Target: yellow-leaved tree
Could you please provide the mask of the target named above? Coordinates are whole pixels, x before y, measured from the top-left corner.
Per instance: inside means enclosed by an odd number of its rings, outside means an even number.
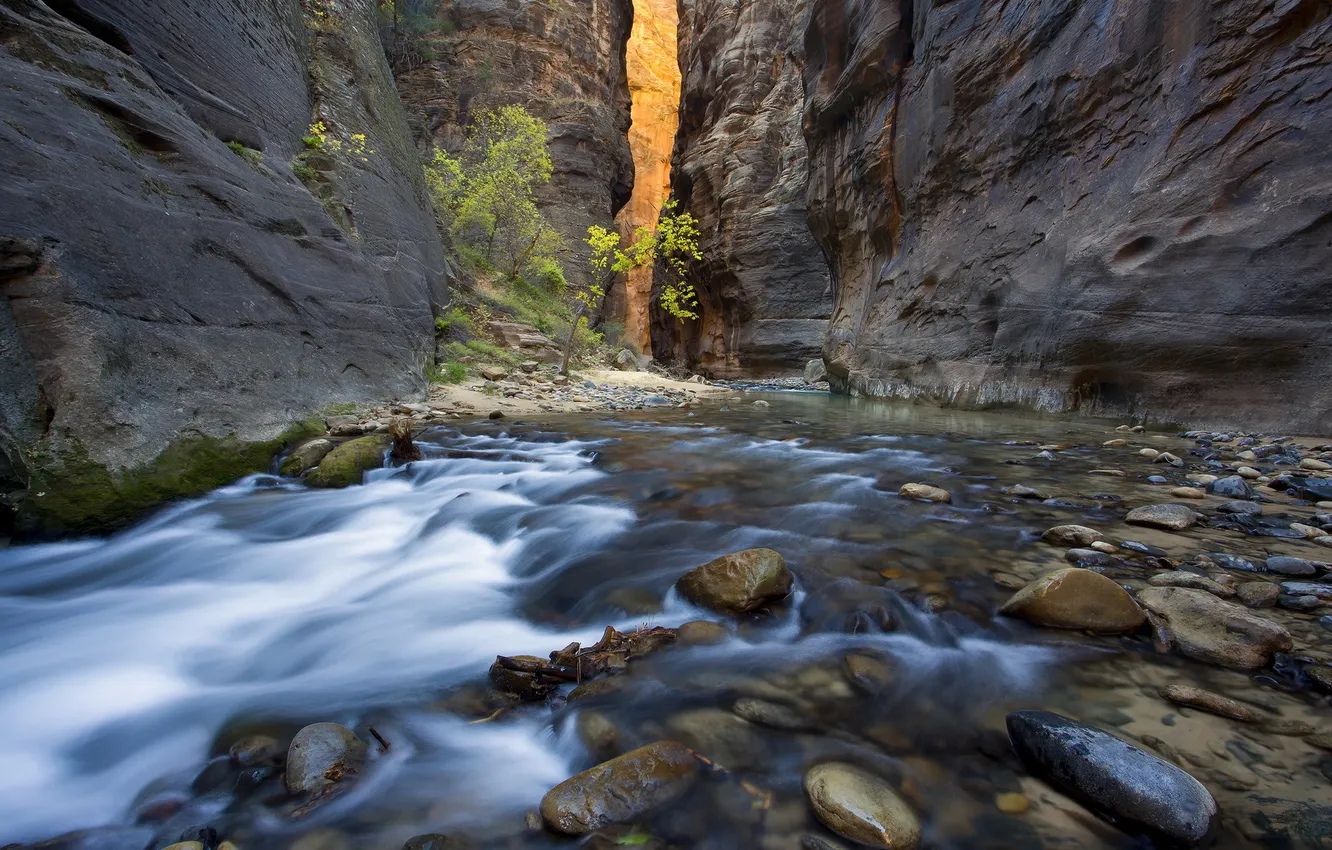
[[[695,288],[688,278],[690,262],[703,259],[698,244],[699,237],[698,222],[691,214],[677,212],[678,203],[673,200],[664,205],[656,228],[638,227],[627,247],[618,233],[599,226],[590,226],[585,242],[589,249],[588,261],[593,271],[592,279],[588,284],[575,290],[574,294],[579,306],[565,349],[561,373],[567,375],[576,332],[585,315],[600,305],[615,277],[636,268],[656,267],[665,270],[666,274],[657,299],[663,310],[678,320],[693,320],[699,317],[694,309],[698,304]]]

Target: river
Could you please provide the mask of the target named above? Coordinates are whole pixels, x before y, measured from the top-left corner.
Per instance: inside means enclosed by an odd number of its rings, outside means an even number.
[[[1005,746],[1003,716],[1014,708],[1047,707],[1175,752],[1222,802],[1228,846],[1332,846],[1332,792],[1301,739],[1251,731],[1212,715],[1181,711],[1154,696],[1158,684],[1181,680],[1253,698],[1283,717],[1318,724],[1326,707],[1276,678],[1225,671],[1153,652],[1150,637],[1100,638],[1034,629],[994,613],[1009,593],[994,574],[1028,577],[1062,564],[1061,553],[1036,539],[1050,524],[1111,524],[1148,491],[1145,466],[1126,477],[1099,476],[1111,424],[938,410],[805,393],[751,393],[729,407],[552,417],[539,425],[479,423],[423,433],[424,461],[371,473],[365,486],[317,492],[271,475],[254,475],[203,498],[169,507],[114,537],[0,549],[0,842],[37,840],[80,828],[147,822],[170,840],[187,825],[213,823],[245,849],[397,846],[419,832],[463,833],[482,847],[563,847],[569,843],[523,825],[547,789],[592,763],[578,717],[594,710],[627,745],[673,734],[710,749],[728,774],[654,819],[649,828],[676,846],[798,848],[805,833],[831,838],[809,815],[799,783],[803,764],[835,755],[874,765],[908,783],[933,847],[1133,847],[1132,841],[1026,775]],[[668,650],[634,665],[623,690],[592,701],[493,712],[482,689],[496,654],[545,655],[573,641],[593,644],[608,624],[623,630],[721,617],[690,608],[671,588],[681,573],[716,556],[756,546],[781,551],[798,579],[792,600],[768,617],[731,625],[731,638],[716,646]],[[352,791],[294,824],[254,795],[199,778],[239,734],[260,730],[282,737],[313,721],[337,721],[365,734],[371,725],[390,745]],[[839,665],[855,650],[893,659],[892,686],[869,696],[847,686]],[[742,695],[790,704],[806,725],[784,730],[737,720],[726,711]],[[918,504],[895,495],[906,481],[936,482],[954,492],[954,505]],[[1000,495],[1015,482],[1053,490],[1062,497],[1046,503]],[[1006,814],[993,800],[1022,793],[1031,808]],[[1053,461],[1033,459],[1042,443],[1068,445]],[[1179,546],[1178,536],[1143,532],[1149,544]],[[1220,532],[1186,542],[1214,552]],[[1188,444],[1168,434],[1157,442],[1183,453]],[[1252,553],[1231,535],[1228,552]]]

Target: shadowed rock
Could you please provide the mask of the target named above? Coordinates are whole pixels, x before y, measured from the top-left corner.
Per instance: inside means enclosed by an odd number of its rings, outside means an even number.
[[[540,811],[545,824],[553,831],[568,835],[582,835],[612,824],[631,822],[676,799],[688,789],[698,769],[698,761],[686,746],[676,742],[664,741],[645,746],[572,777],[549,791],[541,801]]]

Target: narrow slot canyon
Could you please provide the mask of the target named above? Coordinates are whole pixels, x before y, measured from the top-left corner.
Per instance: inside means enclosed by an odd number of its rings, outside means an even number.
[[[670,196],[671,158],[677,132],[681,86],[681,75],[677,56],[678,34],[678,14],[675,0],[634,0],[634,21],[627,49],[626,67],[632,102],[629,142],[635,168],[633,195],[617,217],[617,224],[627,242],[638,227],[655,227],[662,206]],[[641,353],[651,354],[649,314],[653,277],[651,268],[636,269],[617,282],[611,296],[612,314],[624,323],[624,341]]]

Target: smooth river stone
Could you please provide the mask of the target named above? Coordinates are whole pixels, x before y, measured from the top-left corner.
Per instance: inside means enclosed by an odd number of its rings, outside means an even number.
[[[816,765],[804,775],[804,788],[816,815],[823,824],[839,835],[872,847],[891,848],[895,850],[913,850],[920,844],[921,826],[916,816],[909,806],[884,779],[853,765],[835,762]]]
[[[1143,835],[1168,846],[1197,847],[1211,841],[1218,823],[1218,809],[1214,798],[1198,780],[1174,765],[1145,752],[1104,731],[1047,711],[1018,711],[1007,716],[1007,727],[1015,749],[1030,772],[1130,834]]]
[[[1174,531],[1182,531],[1196,524],[1199,516],[1187,506],[1176,504],[1161,504],[1139,507],[1129,512],[1125,518],[1126,523]]]
[[[676,587],[687,600],[697,605],[725,614],[743,614],[752,612],[772,602],[779,601],[789,594],[794,579],[780,554],[771,549],[762,548],[741,551],[717,558],[688,572],[678,580]]]
[[[689,787],[697,773],[698,761],[685,745],[673,741],[662,741],[643,747],[589,769],[559,784],[545,795],[539,809],[546,825],[555,832],[573,836],[583,835],[612,824],[632,822],[681,796]]]
[[[1134,631],[1144,624],[1146,615],[1128,593],[1111,579],[1093,571],[1076,568],[1065,568],[1040,578],[1012,596],[999,611],[1003,614],[1017,617],[1042,626],[1070,629],[1084,629],[1099,633],[1114,634]]]
[[[294,793],[313,791],[359,771],[365,761],[367,748],[352,731],[338,724],[325,722],[308,725],[300,730],[293,739],[288,749],[285,780],[288,790]]]
[[[1185,656],[1236,669],[1257,669],[1269,665],[1274,653],[1288,651],[1292,648],[1292,636],[1282,627],[1239,606],[1222,600],[1205,591],[1173,587],[1148,587],[1138,594],[1137,602],[1154,615],[1153,624],[1163,642],[1172,645]]]

